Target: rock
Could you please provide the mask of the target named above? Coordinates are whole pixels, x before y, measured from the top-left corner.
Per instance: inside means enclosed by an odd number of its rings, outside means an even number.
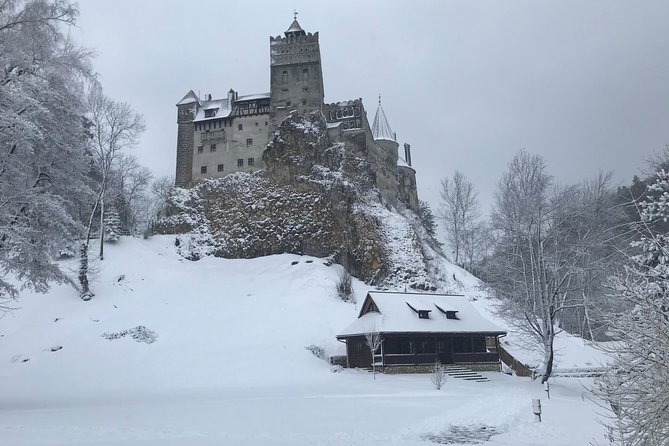
[[[62,349],[62,346],[58,345],[59,346],[52,346],[50,350],[53,352],[55,352]]]

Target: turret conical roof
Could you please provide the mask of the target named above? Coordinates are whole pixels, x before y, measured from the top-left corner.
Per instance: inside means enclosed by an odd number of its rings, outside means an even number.
[[[297,20],[298,19],[294,19],[288,30],[283,33],[287,36],[292,35],[304,35],[306,34],[304,30],[301,27]]]
[[[381,102],[379,98],[379,102],[372,128],[372,133],[375,140],[382,139],[390,140],[395,141],[396,139],[395,134],[392,130],[390,126],[384,111],[381,105]]]

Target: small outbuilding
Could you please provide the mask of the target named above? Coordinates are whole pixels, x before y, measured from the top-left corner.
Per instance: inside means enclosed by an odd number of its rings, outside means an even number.
[[[507,333],[489,320],[482,316],[463,295],[453,295],[370,291],[363,302],[358,318],[341,332],[336,339],[346,343],[347,367],[368,368],[372,366],[372,356],[366,340],[367,333],[378,333],[383,341],[374,355],[374,363],[388,372],[414,372],[427,371],[437,360],[443,364],[462,364],[477,370],[500,370],[499,338]]]

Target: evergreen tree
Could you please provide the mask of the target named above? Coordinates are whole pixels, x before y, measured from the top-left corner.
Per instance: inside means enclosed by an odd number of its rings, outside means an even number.
[[[436,219],[429,205],[426,201],[420,200],[419,204],[418,215],[421,222],[430,236],[434,238],[436,235],[436,230],[437,226]]]
[[[632,244],[641,251],[630,259],[625,273],[612,278],[610,284],[615,294],[621,299],[629,302],[632,310],[621,312],[611,318],[610,325],[619,338],[610,352],[614,360],[608,372],[599,379],[596,393],[610,404],[614,414],[610,428],[610,440],[615,444],[628,446],[643,445],[664,445],[669,437],[669,346],[669,235],[657,226],[669,221],[669,173],[662,169],[657,175],[655,183],[650,185],[648,197],[638,204],[641,220],[632,224],[640,237]]]
[[[121,223],[119,215],[115,208],[109,208],[106,212],[104,218],[104,227],[106,239],[107,242],[114,243],[118,241],[120,237]]]

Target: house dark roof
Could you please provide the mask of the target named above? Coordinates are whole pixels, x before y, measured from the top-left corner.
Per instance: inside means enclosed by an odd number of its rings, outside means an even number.
[[[479,333],[501,334],[506,332],[495,324],[481,315],[470,303],[465,296],[455,295],[379,292],[373,291],[368,293],[360,314],[358,318],[341,332],[338,337],[360,335],[373,331],[385,333]],[[369,299],[373,301],[379,311],[369,311],[366,304]],[[445,313],[453,311],[457,313],[457,319],[449,319]],[[420,318],[418,311],[429,311],[429,318]]]

